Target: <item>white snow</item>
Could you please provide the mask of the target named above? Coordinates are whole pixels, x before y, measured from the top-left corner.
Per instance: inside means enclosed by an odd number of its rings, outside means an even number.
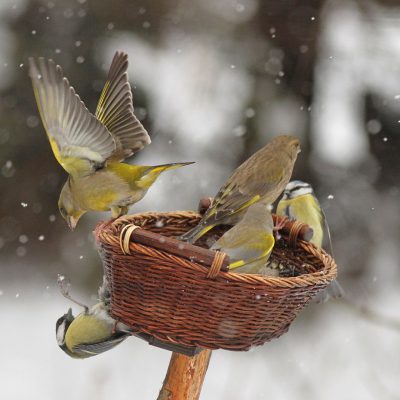
[[[351,399],[375,400],[379,394],[398,391],[395,383],[400,372],[400,366],[396,350],[400,344],[400,333],[367,322],[338,304],[329,303],[324,305],[312,305],[301,314],[287,333],[279,339],[245,353],[214,351],[203,388],[201,400],[230,399],[235,400],[272,398],[277,400],[322,399],[326,400]],[[156,398],[168,365],[170,353],[151,346],[139,339],[130,338],[111,351],[87,360],[74,360],[65,355],[56,344],[55,322],[72,305],[55,291],[51,292],[35,286],[23,291],[23,302],[18,298],[12,286],[0,299],[0,311],[3,321],[8,321],[2,327],[2,340],[0,344],[2,384],[0,390],[0,398],[18,400],[35,399],[48,400],[52,399],[65,400],[88,398],[123,400],[133,397],[143,400]],[[379,308],[388,301],[398,302],[400,297],[384,295],[373,307]],[[396,306],[383,313],[397,315]],[[14,377],[23,377],[23,384],[18,384]]]
[[[311,120],[314,154],[328,162],[345,167],[356,165],[369,156],[369,142],[364,120],[364,102],[366,93],[371,93],[380,98],[387,99],[387,107],[398,110],[398,89],[400,85],[400,75],[398,69],[400,61],[400,48],[399,44],[400,28],[399,22],[400,12],[399,8],[391,7],[384,8],[373,2],[367,2],[362,12],[355,1],[327,2],[325,9],[315,75],[315,87],[313,109]],[[375,128],[370,133],[376,133],[379,129]]]

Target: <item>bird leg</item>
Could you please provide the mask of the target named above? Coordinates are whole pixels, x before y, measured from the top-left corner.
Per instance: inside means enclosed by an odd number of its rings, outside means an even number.
[[[279,239],[281,235],[280,235],[279,231],[284,228],[286,224],[289,219],[287,216],[282,217],[276,218],[274,227],[273,228],[273,233],[275,237],[277,240]]]
[[[58,275],[57,282],[59,288],[62,295],[66,298],[78,305],[84,308],[85,312],[88,312],[89,308],[89,307],[81,303],[74,299],[70,296],[69,292],[71,285],[70,280],[66,277],[63,275]]]
[[[111,209],[112,214],[112,218],[116,219],[117,218],[128,213],[128,206],[112,206]]]

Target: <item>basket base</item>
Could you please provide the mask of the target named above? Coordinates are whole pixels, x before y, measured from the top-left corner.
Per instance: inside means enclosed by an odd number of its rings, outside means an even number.
[[[172,343],[160,340],[149,334],[143,333],[135,333],[134,336],[146,341],[150,345],[177,353],[190,357],[192,357],[200,353],[204,349],[200,347],[193,347],[182,345]]]

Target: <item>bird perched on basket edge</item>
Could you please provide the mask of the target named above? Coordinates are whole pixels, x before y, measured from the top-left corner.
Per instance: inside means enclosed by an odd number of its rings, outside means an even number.
[[[239,221],[244,211],[251,205],[261,200],[268,204],[273,203],[282,192],[290,179],[297,156],[300,151],[300,142],[295,136],[282,135],[274,138],[265,146],[254,154],[237,168],[216,195],[210,207],[203,216],[198,225],[183,235],[178,239],[193,243],[215,226],[224,224],[233,225]]]
[[[277,215],[285,216],[299,221],[305,223],[311,227],[313,231],[313,235],[310,241],[318,247],[322,248],[324,236],[324,227],[326,230],[331,254],[333,254],[330,232],[323,210],[310,184],[299,180],[295,180],[288,183],[283,193],[282,199],[278,202],[276,210]],[[329,297],[338,298],[343,296],[344,292],[336,278],[320,295],[319,300],[326,301]]]
[[[51,60],[39,58],[37,62],[32,58],[29,59],[29,74],[32,80],[36,100],[43,124],[56,159],[69,174],[68,178],[62,189],[58,202],[60,213],[67,222],[70,228],[74,229],[81,216],[88,211],[111,211],[114,218],[127,212],[129,206],[141,200],[160,174],[165,171],[192,163],[188,162],[149,166],[130,165],[121,162],[151,142],[149,135],[134,114],[133,109],[131,88],[127,77],[128,58],[126,53],[116,52],[114,57],[94,115],[90,113],[63,74],[62,69]]]
[[[73,309],[69,308],[68,312],[58,319],[56,323],[56,336],[59,347],[67,354],[73,358],[78,358],[82,359],[97,355],[111,349],[126,339],[131,333],[130,329],[124,324],[113,319],[108,312],[108,306],[110,297],[107,280],[104,277],[103,284],[99,289],[99,296],[100,302],[90,308],[71,298],[69,294],[69,281],[63,276],[59,276],[58,282],[61,292],[65,297],[84,308],[84,311],[75,317],[71,314]]]
[[[273,221],[272,216],[268,209],[268,204],[263,201],[259,201],[248,207],[243,217],[239,222],[226,232],[212,245],[211,250],[220,250],[227,254],[230,258],[231,262],[229,266],[229,270],[240,273],[269,274],[266,264],[274,245],[275,241],[273,233]]]

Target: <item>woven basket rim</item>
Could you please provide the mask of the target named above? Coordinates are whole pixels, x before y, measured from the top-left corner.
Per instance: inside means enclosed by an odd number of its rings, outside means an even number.
[[[254,283],[262,284],[269,286],[285,288],[289,289],[294,286],[301,287],[312,286],[319,282],[325,277],[327,281],[332,281],[337,275],[337,266],[335,261],[327,252],[311,243],[301,240],[297,240],[298,246],[308,253],[320,260],[323,265],[322,269],[318,271],[292,277],[275,277],[244,273],[229,272],[220,271],[217,275],[229,281],[236,282],[240,282],[249,284]],[[119,236],[114,234],[112,230],[131,222],[134,219],[150,217],[154,218],[179,217],[189,218],[199,216],[199,213],[194,211],[180,210],[176,211],[159,212],[150,211],[122,216],[115,220],[99,222],[95,230],[95,235],[97,240],[110,245],[114,245],[119,242]],[[148,246],[137,243],[131,242],[130,247],[140,253],[144,253]],[[206,266],[187,260],[190,264],[195,265],[207,274],[208,269]],[[167,252],[152,248],[161,255]],[[185,268],[182,264],[178,268]],[[184,258],[177,256],[179,258]]]

